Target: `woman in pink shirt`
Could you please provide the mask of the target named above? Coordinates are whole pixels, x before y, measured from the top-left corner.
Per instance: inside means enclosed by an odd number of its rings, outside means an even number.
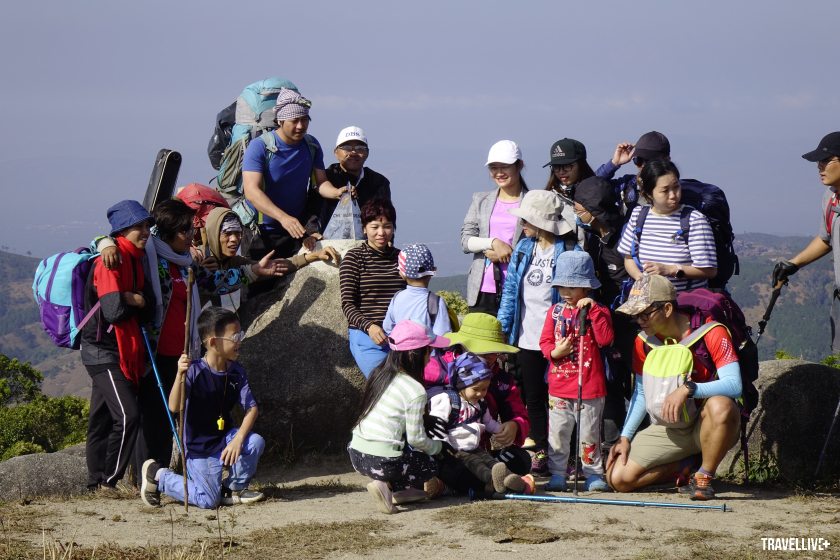
[[[507,211],[518,207],[521,199],[528,190],[521,176],[523,165],[521,152],[515,142],[505,140],[495,143],[489,153],[486,165],[497,187],[490,191],[474,193],[472,202],[461,229],[461,245],[464,253],[473,255],[473,261],[469,271],[467,290],[467,302],[472,313],[485,313],[495,316],[498,310],[502,288],[513,248],[522,236],[522,228],[517,218]]]

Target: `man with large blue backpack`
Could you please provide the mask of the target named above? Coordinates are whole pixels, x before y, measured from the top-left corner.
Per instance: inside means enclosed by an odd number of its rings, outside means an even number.
[[[638,178],[648,161],[661,158],[670,160],[670,143],[665,135],[655,130],[641,136],[635,145],[630,143],[619,143],[613,158],[598,168],[596,175],[609,180],[614,188],[626,220],[630,218],[632,211],[636,206],[645,204],[639,189]],[[730,221],[730,211],[725,194],[719,187],[694,180],[681,178],[679,181],[682,193],[680,202],[699,211],[706,217],[713,231],[717,258],[717,275],[708,281],[709,288],[723,289],[733,274],[737,275],[739,271],[738,259],[733,247],[734,235]],[[637,169],[637,173],[614,178],[618,168],[632,160]],[[687,214],[682,226],[683,231],[689,231]]]

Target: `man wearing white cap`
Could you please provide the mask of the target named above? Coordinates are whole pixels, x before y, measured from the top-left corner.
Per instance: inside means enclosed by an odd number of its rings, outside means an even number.
[[[326,168],[326,178],[334,186],[340,188],[345,187],[349,189],[361,207],[369,200],[375,197],[391,198],[390,183],[386,177],[364,166],[369,154],[368,140],[363,130],[358,127],[352,126],[344,129],[339,133],[334,152],[337,162]],[[322,198],[319,216],[319,230],[322,234],[338,203],[338,199],[328,198]]]

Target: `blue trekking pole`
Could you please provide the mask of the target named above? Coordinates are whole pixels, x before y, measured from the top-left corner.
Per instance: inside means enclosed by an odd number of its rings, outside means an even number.
[[[723,512],[732,511],[731,508],[727,508],[725,503],[721,506],[713,505],[701,505],[678,503],[637,501],[621,500],[596,499],[572,497],[563,497],[538,495],[503,494],[487,492],[476,492],[470,488],[469,495],[471,500],[479,499],[500,500],[520,500],[544,502],[577,503],[612,505],[626,506],[647,507],[681,508],[700,509],[719,510]]]
[[[145,328],[141,326],[141,329],[146,347],[151,360],[152,366],[156,379],[164,404],[173,435],[174,434],[179,450],[183,450],[180,439],[169,409],[168,401],[164,393],[161,380],[150,346]],[[189,479],[193,480],[187,471],[186,463],[184,460],[184,469]]]

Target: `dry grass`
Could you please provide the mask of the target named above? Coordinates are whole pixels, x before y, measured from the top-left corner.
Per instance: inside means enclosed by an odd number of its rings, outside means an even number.
[[[465,524],[468,532],[477,535],[493,537],[498,537],[508,535],[508,530],[513,527],[522,528],[527,522],[545,519],[547,511],[541,506],[533,503],[509,501],[481,501],[447,508],[436,513],[435,519],[447,525],[461,527]]]
[[[263,492],[268,500],[292,500],[306,496],[321,494],[325,494],[332,495],[342,493],[359,492],[365,489],[355,484],[346,484],[342,483],[340,477],[336,477],[312,483],[306,483],[292,486],[284,483],[278,484],[270,483],[259,487],[259,491]]]
[[[311,558],[322,558],[334,553],[365,555],[375,550],[396,546],[406,543],[405,539],[390,536],[386,533],[396,527],[387,521],[374,519],[366,519],[356,521],[327,523],[310,522],[306,523],[295,523],[276,528],[258,530],[251,533],[249,538],[262,558],[290,559]]]
[[[719,542],[722,538],[728,541],[732,536],[728,533],[717,533],[707,530],[692,528],[676,528],[671,531],[676,533],[676,535],[666,540],[663,544],[676,544],[692,546],[699,545],[703,543],[714,542]]]

